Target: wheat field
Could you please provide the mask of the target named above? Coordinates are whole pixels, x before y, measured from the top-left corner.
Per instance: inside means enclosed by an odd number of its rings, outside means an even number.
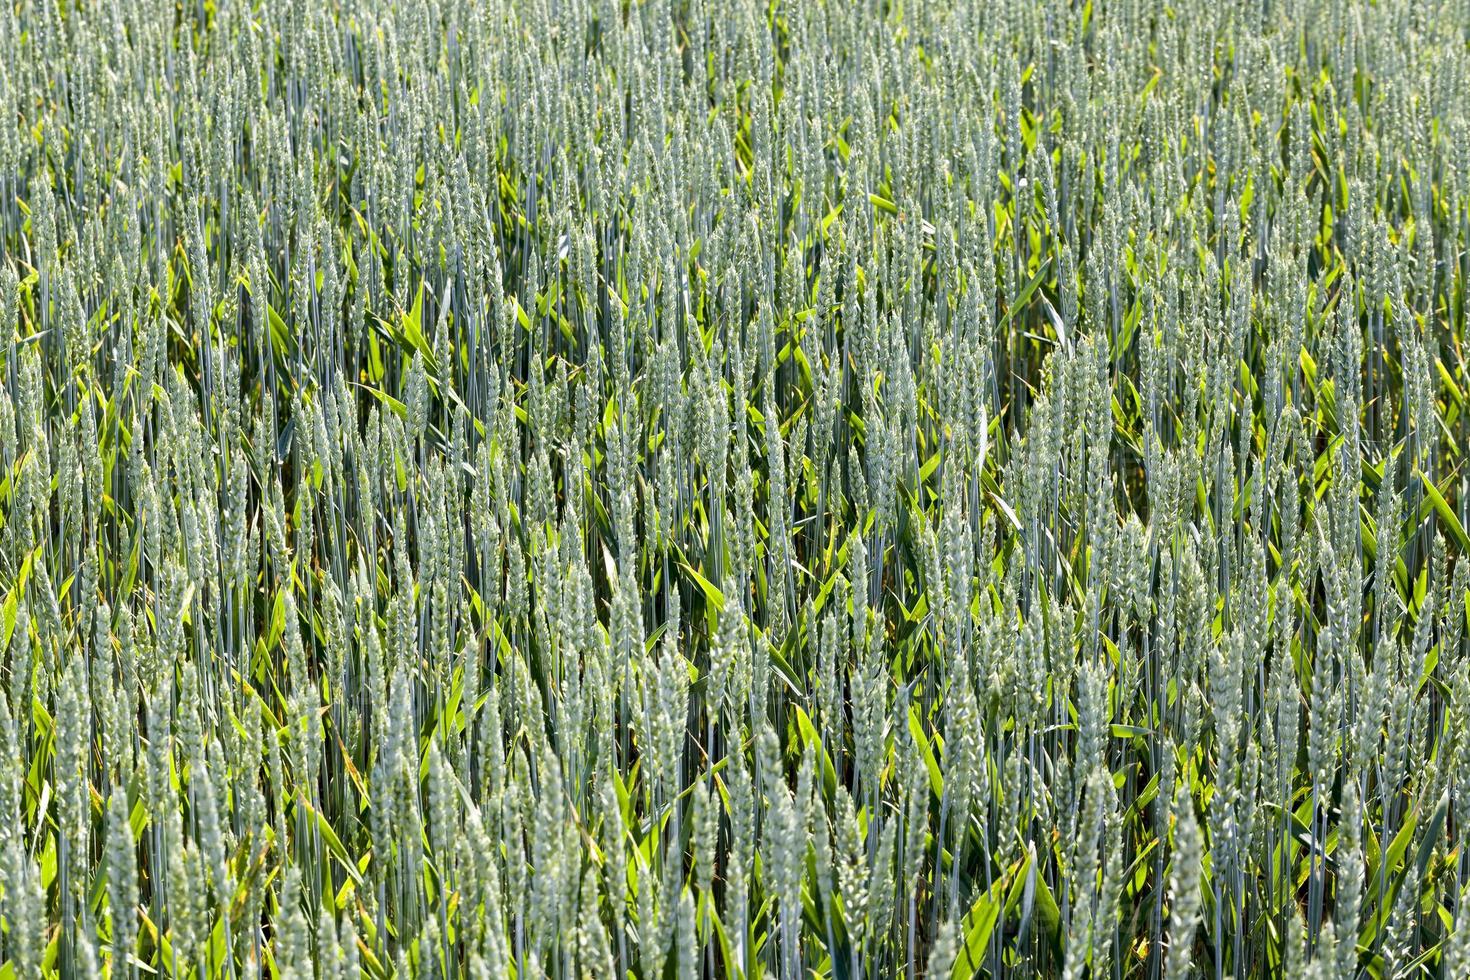
[[[0,980],[904,978],[1466,980],[1470,971],[1470,690],[1466,284],[1470,264],[1470,4],[1463,0],[877,0],[2,0],[0,41]]]

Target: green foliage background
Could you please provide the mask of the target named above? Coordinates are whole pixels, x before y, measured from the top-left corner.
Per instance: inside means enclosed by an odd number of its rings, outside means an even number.
[[[468,3],[4,0],[0,24],[0,977],[974,977],[1468,977],[1470,660],[1467,656],[1465,253],[1470,241],[1470,7],[1461,2],[1267,2],[476,0]]]

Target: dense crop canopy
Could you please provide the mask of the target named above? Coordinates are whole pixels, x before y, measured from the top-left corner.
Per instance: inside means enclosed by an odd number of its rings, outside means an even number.
[[[1180,0],[415,0],[4,0],[0,34],[0,978],[888,978],[1450,978],[1470,975],[1470,693],[1466,287],[1470,264],[1470,7],[1462,0]]]

